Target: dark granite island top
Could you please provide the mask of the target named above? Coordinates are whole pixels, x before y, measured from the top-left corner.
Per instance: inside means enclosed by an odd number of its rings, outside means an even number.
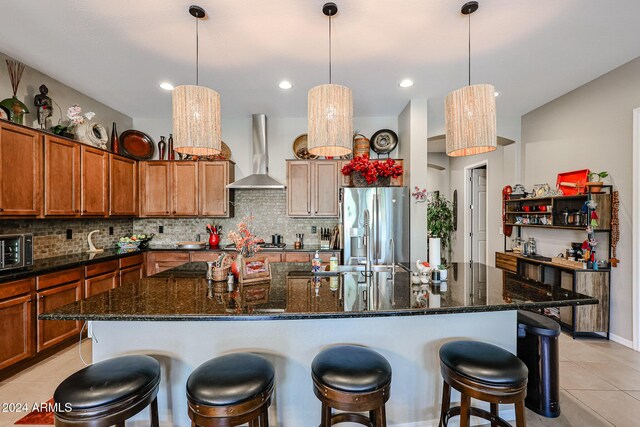
[[[236,284],[229,290],[226,282],[210,282],[205,279],[206,263],[190,263],[80,301],[40,315],[39,319],[60,320],[132,321],[263,320],[380,317],[499,311],[590,304],[598,304],[597,299],[563,289],[558,286],[545,285],[496,268],[480,264],[459,264],[449,269],[449,280],[440,284],[414,285],[410,283],[410,274],[405,270],[396,271],[394,282],[390,281],[391,273],[377,273],[380,285],[377,293],[367,289],[360,272],[346,273],[330,277],[312,275],[309,263],[271,263],[272,277],[271,281],[246,284]]]

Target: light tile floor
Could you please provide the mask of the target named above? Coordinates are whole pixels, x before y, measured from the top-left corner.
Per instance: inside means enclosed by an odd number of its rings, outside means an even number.
[[[597,427],[602,426],[631,427],[640,426],[640,353],[615,343],[601,340],[574,340],[563,334],[561,338],[560,349],[561,358],[560,367],[561,407],[562,413],[560,417],[553,419],[545,418],[527,410],[527,423],[528,427],[555,426]],[[26,403],[30,406],[35,403],[44,402],[52,397],[55,387],[66,377],[84,366],[80,359],[78,346],[74,345],[0,383],[0,403]],[[0,411],[0,426],[8,427],[26,414]],[[80,348],[85,360],[91,361],[91,345],[89,340],[85,340]]]

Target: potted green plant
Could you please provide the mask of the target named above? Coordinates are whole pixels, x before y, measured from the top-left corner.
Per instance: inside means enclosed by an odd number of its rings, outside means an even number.
[[[589,181],[585,184],[589,189],[591,193],[597,193],[601,191],[603,183],[603,179],[609,176],[609,174],[606,170],[601,172],[593,172],[589,173],[588,177]]]
[[[440,239],[441,253],[446,254],[450,250],[451,244],[451,238],[454,230],[453,213],[453,204],[439,193],[434,193],[429,199],[427,205],[427,228],[429,239]],[[447,265],[447,260],[445,256],[441,256],[441,261],[436,264]]]

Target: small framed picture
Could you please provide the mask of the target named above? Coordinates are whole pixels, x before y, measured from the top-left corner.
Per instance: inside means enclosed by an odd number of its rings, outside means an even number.
[[[9,120],[10,120],[10,114],[9,110],[2,106],[0,106],[0,119]]]
[[[263,281],[267,281],[271,279],[271,274],[269,260],[266,256],[261,256],[257,255],[252,257],[243,257],[240,268],[239,281],[241,283],[246,283]]]

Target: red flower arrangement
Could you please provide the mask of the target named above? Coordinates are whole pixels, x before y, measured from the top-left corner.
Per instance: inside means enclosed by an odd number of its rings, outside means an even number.
[[[364,154],[353,158],[348,164],[343,167],[341,171],[343,175],[348,176],[354,172],[358,172],[364,177],[368,184],[372,184],[377,181],[378,177],[390,177],[397,178],[403,174],[403,166],[399,164],[398,165],[394,159],[387,159],[383,161],[379,160],[372,161],[367,154]]]

